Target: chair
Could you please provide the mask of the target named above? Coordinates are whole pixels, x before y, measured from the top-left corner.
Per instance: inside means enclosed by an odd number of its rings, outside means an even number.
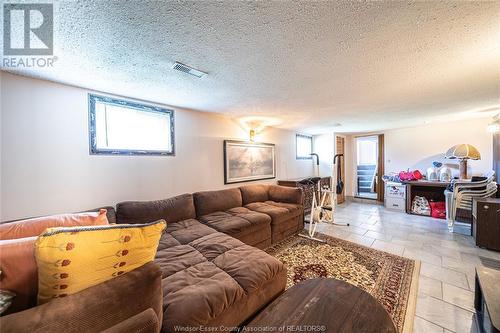
[[[496,174],[492,171],[486,175],[484,180],[472,182],[471,181],[457,180],[452,181],[453,190],[445,190],[446,206],[446,219],[447,217],[449,231],[453,233],[453,228],[456,216],[457,207],[459,208],[472,211],[472,204],[473,198],[485,198],[493,196],[497,191],[497,184],[494,180]]]

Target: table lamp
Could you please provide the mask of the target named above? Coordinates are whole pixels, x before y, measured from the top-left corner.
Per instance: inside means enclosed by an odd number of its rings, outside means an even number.
[[[481,160],[481,156],[478,150],[473,146],[469,144],[459,144],[449,148],[445,155],[445,158],[452,159],[460,159],[459,167],[460,175],[460,179],[467,179],[467,159],[477,160]]]

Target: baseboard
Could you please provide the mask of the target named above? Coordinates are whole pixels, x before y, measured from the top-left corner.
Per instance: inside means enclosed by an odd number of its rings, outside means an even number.
[[[378,201],[374,199],[366,199],[358,197],[350,196],[346,196],[346,201],[351,202],[361,203],[368,204],[379,205],[383,205],[383,203]]]

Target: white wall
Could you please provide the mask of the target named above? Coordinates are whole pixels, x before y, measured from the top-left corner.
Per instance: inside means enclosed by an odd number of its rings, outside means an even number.
[[[325,177],[332,176],[332,172],[334,151],[334,134],[333,133],[329,134],[324,134],[313,136],[313,151],[319,155],[320,166],[319,167],[319,173],[321,177]]]
[[[403,170],[412,169],[419,169],[424,175],[427,168],[431,166],[433,161],[440,161],[452,167],[453,174],[458,176],[458,161],[444,159],[444,153],[455,144],[466,143],[471,144],[477,148],[482,156],[481,160],[468,162],[469,170],[469,175],[480,175],[492,170],[493,156],[493,142],[492,135],[486,131],[487,124],[490,122],[491,118],[481,118],[442,123],[438,123],[400,129],[391,130],[374,134],[385,134],[385,175],[393,172],[397,173]],[[349,196],[353,196],[355,192],[356,171],[355,166],[356,146],[355,141],[356,133],[348,136],[347,150],[351,152],[349,164],[346,189]]]
[[[444,154],[448,149],[454,145],[464,143],[470,144],[476,147],[481,154],[481,160],[468,162],[469,170],[469,175],[479,175],[492,170],[493,140],[491,134],[487,132],[486,127],[490,120],[489,118],[484,118],[480,119],[474,119],[445,123],[432,124],[411,128],[393,130],[385,132],[385,156],[386,162],[385,167],[386,173],[391,172],[397,172],[408,169],[418,169],[425,174],[426,169],[431,166],[433,161],[439,161],[454,166],[458,174],[458,161],[445,159]]]
[[[217,115],[180,109],[175,109],[176,157],[142,156],[103,156],[89,155],[88,132],[87,90],[0,72],[1,86],[1,220],[6,220],[48,214],[77,211],[104,205],[111,205],[124,200],[147,200],[165,198],[182,193],[224,188],[223,181],[223,139],[248,139],[248,133],[232,120]],[[295,133],[290,131],[268,128],[256,136],[257,140],[276,144],[277,160],[277,179],[283,179],[312,175],[312,161],[295,159]]]

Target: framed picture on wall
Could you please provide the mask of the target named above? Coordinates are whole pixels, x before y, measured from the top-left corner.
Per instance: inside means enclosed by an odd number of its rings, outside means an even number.
[[[257,143],[241,141],[225,140],[224,143],[224,183],[228,184],[268,179],[272,179],[276,177],[275,148],[275,144],[261,143]]]

